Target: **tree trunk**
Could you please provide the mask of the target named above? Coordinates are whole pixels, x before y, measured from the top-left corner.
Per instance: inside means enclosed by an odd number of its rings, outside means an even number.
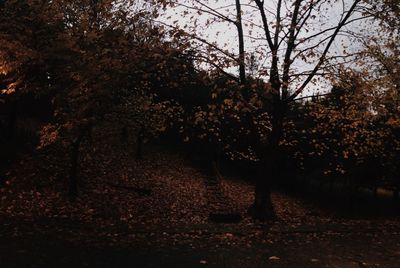
[[[252,214],[255,219],[261,220],[276,219],[275,213],[271,199],[271,187],[274,182],[280,179],[281,173],[282,173],[280,159],[280,150],[279,143],[282,138],[283,130],[283,120],[286,109],[284,104],[280,102],[275,102],[272,120],[272,129],[269,137],[267,146],[260,155],[260,160],[257,173],[255,187],[255,194],[254,203],[252,209]]]
[[[255,190],[254,203],[251,209],[251,213],[254,219],[263,221],[268,220],[272,220],[276,219],[276,217],[271,198],[271,193],[272,177],[273,175],[270,170],[269,170],[271,166],[268,162],[270,161],[261,160],[259,164],[257,173],[256,177]]]
[[[241,86],[246,84],[246,80],[245,59],[244,37],[241,13],[242,15],[240,0],[236,0],[236,13],[237,11],[236,18],[236,25],[238,33],[239,49],[239,72]]]
[[[78,169],[79,151],[81,143],[86,133],[86,130],[82,130],[77,139],[72,142],[71,147],[71,164],[69,176],[69,196],[71,200],[75,200],[78,194]]]
[[[212,163],[212,167],[214,170],[214,168],[219,171],[221,167],[221,155],[222,149],[221,142],[218,142],[214,149],[213,147]]]
[[[393,199],[395,202],[399,202],[399,198],[400,188],[399,186],[396,186],[393,191]]]
[[[144,126],[141,126],[141,127],[137,136],[136,141],[136,159],[143,159],[143,151],[144,133]]]
[[[10,139],[14,138],[15,136],[15,130],[16,126],[17,114],[14,108],[10,111],[9,112],[7,120],[7,138]]]
[[[123,142],[126,142],[128,139],[128,130],[126,126],[124,126],[123,128],[122,126],[121,133],[121,138]]]

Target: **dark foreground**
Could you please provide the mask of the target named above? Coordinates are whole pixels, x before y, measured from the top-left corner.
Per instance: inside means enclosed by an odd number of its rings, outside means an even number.
[[[400,267],[400,219],[395,208],[383,199],[380,205],[375,201],[362,200],[352,205],[342,197],[334,201],[324,193],[325,203],[308,195],[298,195],[280,191],[273,192],[272,199],[278,221],[261,224],[253,221],[246,213],[253,200],[253,186],[239,179],[224,177],[215,190],[206,187],[207,178],[178,155],[158,150],[139,162],[133,159],[121,149],[111,156],[109,147],[104,146],[95,152],[88,151],[81,164],[81,185],[79,197],[75,202],[70,202],[65,194],[63,158],[52,157],[49,153],[26,158],[15,166],[4,178],[5,184],[0,190],[0,268],[17,267],[341,267]],[[223,198],[225,208],[240,213],[243,219],[237,224],[217,224],[208,221],[208,215],[219,209],[213,198],[214,193]]]
[[[400,267],[400,230],[396,222],[351,221],[347,220],[342,222],[323,222],[310,225],[288,225],[282,222],[260,225],[241,225],[211,224],[170,228],[144,227],[122,232],[117,228],[98,231],[98,237],[94,237],[92,228],[97,226],[84,226],[79,224],[50,222],[45,223],[19,222],[13,221],[11,225],[3,222],[0,244],[0,267]]]

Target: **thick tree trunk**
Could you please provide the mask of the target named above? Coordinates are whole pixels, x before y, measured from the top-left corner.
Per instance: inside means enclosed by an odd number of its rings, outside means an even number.
[[[251,209],[251,213],[254,219],[263,221],[268,220],[272,220],[276,219],[276,217],[271,198],[271,189],[273,177],[270,170],[269,170],[271,166],[268,162],[270,161],[261,160],[259,164],[258,171],[256,177],[255,190],[254,203]]]
[[[256,175],[255,191],[255,195],[253,207],[251,208],[253,217],[256,219],[261,220],[276,219],[275,213],[271,199],[271,187],[273,183],[280,179],[281,174],[280,151],[279,142],[281,141],[283,132],[283,120],[286,109],[284,104],[280,102],[276,102],[274,108],[272,122],[272,128],[267,146],[260,155],[260,159],[257,176]]]

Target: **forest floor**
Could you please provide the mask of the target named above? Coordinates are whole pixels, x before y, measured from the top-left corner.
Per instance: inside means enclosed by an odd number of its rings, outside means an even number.
[[[300,195],[274,191],[271,197],[279,220],[272,222],[254,222],[246,213],[253,199],[253,186],[240,179],[227,177],[222,180],[221,187],[227,203],[243,217],[239,223],[213,223],[208,220],[209,213],[214,209],[209,204],[203,173],[177,153],[159,148],[147,151],[143,160],[136,160],[127,152],[128,144],[98,143],[108,137],[95,137],[93,142],[99,146],[83,144],[80,166],[80,192],[77,200],[71,203],[66,196],[66,173],[68,169],[67,152],[63,152],[61,147],[47,148],[25,157],[2,178],[4,185],[0,190],[0,267],[400,267],[400,220],[398,216],[383,213],[367,216],[352,210],[351,217]]]

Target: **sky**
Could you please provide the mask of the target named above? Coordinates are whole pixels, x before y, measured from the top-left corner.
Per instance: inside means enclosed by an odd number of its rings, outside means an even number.
[[[234,54],[238,54],[237,32],[235,26],[231,23],[219,19],[205,12],[199,13],[192,8],[201,6],[188,0],[182,0],[183,6],[178,6],[167,9],[160,19],[168,24],[177,26],[197,35],[209,42],[215,42],[216,45]],[[245,37],[245,49],[249,58],[251,55],[255,56],[257,69],[259,71],[264,70],[268,71],[270,63],[269,51],[263,30],[260,26],[261,22],[259,12],[254,5],[254,1],[250,0],[242,0],[242,12]],[[337,25],[344,10],[348,10],[353,1],[349,0],[342,0],[340,1],[330,1],[332,4],[323,4],[320,11],[314,11],[311,15],[310,23],[307,31],[301,31],[298,36],[299,39],[308,37],[320,31]],[[205,3],[215,11],[222,15],[234,20],[236,11],[234,3],[234,0],[211,0],[200,2]],[[336,56],[343,55],[344,51],[349,52],[353,52],[358,50],[360,46],[352,41],[346,36],[340,36],[337,37],[330,50],[329,56]],[[293,68],[297,73],[312,69],[317,59],[312,60],[312,57],[306,57],[305,61],[298,58],[293,62]],[[344,30],[360,32],[367,29],[371,31],[371,26],[370,22],[364,23],[357,21],[345,27]],[[271,22],[275,20],[276,0],[265,1],[267,17]],[[305,94],[311,94],[317,91],[326,91],[327,86],[326,81],[317,81],[315,85],[310,85]],[[310,42],[299,45],[299,49],[312,46],[333,32],[329,31]],[[288,3],[283,5],[282,12],[282,17],[292,11],[291,1],[282,1]],[[299,81],[293,81],[292,86],[292,91],[302,82],[301,78]],[[225,69],[229,72],[237,74],[237,66]],[[282,42],[281,56],[285,53],[286,45]],[[320,46],[315,52],[317,54],[323,50],[324,46]],[[353,18],[359,17],[360,13],[354,14]],[[206,6],[202,6],[202,9],[209,10]],[[284,24],[290,21],[284,20]],[[204,46],[197,49],[205,49]],[[270,26],[274,32],[273,25]]]

